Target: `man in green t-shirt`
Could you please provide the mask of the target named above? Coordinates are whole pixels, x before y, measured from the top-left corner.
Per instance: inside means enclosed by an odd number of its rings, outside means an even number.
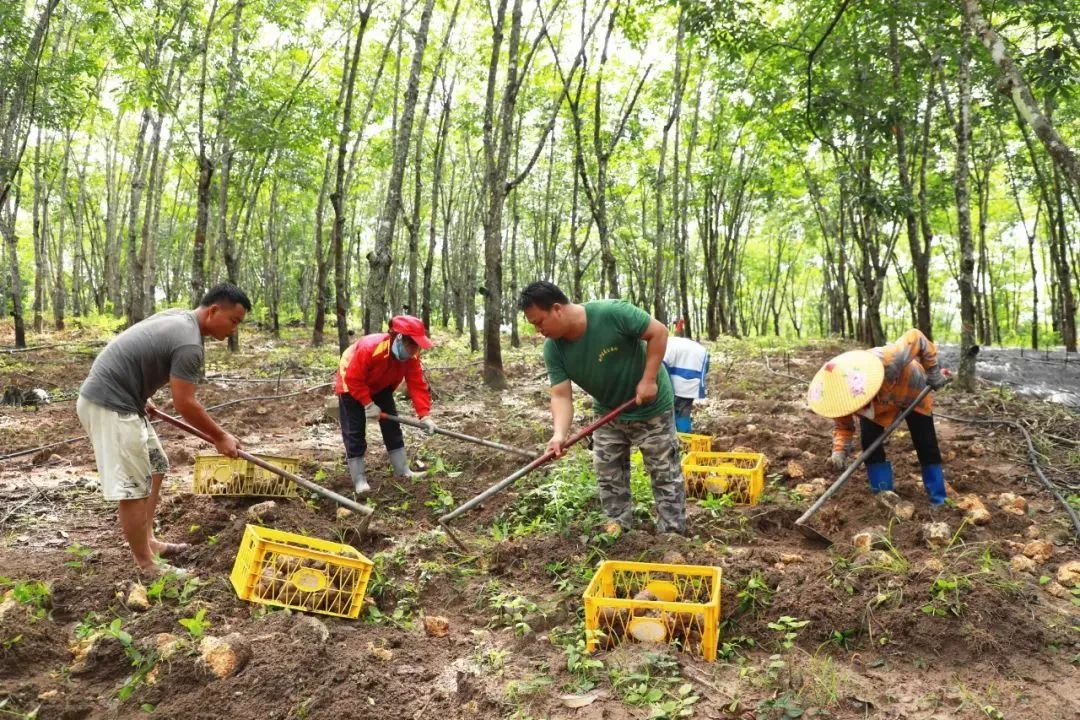
[[[658,532],[685,533],[685,493],[680,464],[680,450],[673,419],[673,390],[667,373],[659,371],[665,352],[668,334],[664,325],[639,308],[620,300],[603,300],[580,304],[572,303],[555,284],[538,280],[522,290],[518,305],[530,323],[545,337],[544,356],[551,387],[551,403],[554,431],[547,448],[561,456],[573,416],[571,380],[593,397],[595,412],[604,414],[634,397],[638,406],[621,414],[618,418],[594,432],[594,462],[602,508],[610,520],[605,530],[614,534],[633,527],[630,481],[630,447],[639,446],[651,478],[658,519],[656,525]]]

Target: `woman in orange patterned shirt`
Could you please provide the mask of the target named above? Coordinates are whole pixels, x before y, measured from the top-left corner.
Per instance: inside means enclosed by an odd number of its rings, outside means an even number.
[[[808,392],[808,404],[815,413],[834,419],[833,450],[829,463],[839,471],[846,463],[846,454],[853,444],[856,415],[859,421],[862,448],[869,447],[902,410],[910,405],[928,384],[934,391],[944,386],[947,380],[938,363],[935,346],[918,329],[910,329],[895,343],[867,351],[853,351],[837,356],[825,364],[811,382]],[[946,495],[941,460],[933,419],[933,395],[928,393],[905,418],[921,465],[923,482],[932,507],[943,505]],[[866,460],[870,489],[882,503],[891,507],[899,499],[893,491],[893,470],[886,458],[883,444]]]

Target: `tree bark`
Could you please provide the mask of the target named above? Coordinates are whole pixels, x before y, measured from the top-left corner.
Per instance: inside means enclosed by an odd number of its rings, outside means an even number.
[[[1063,173],[1074,194],[1080,190],[1080,163],[1075,152],[1062,139],[1049,117],[1044,114],[1016,65],[1008,53],[1003,39],[991,27],[983,15],[980,0],[960,0],[967,27],[971,28],[988,51],[993,62],[1001,74],[998,85],[999,90],[1011,98],[1022,119],[1030,125],[1059,170]]]
[[[201,299],[206,289],[206,252],[211,186],[215,166],[212,157],[214,149],[207,146],[205,122],[205,103],[209,57],[209,44],[214,25],[218,7],[218,0],[213,0],[202,38],[201,49],[201,67],[198,87],[197,116],[198,155],[197,204],[193,241],[190,280],[190,304],[194,307]]]
[[[677,27],[675,61],[672,94],[671,109],[663,127],[660,156],[657,172],[656,191],[656,219],[655,255],[653,281],[653,315],[660,323],[667,324],[667,315],[664,299],[664,254],[666,232],[664,218],[664,204],[665,162],[669,135],[672,127],[679,119],[685,82],[682,69],[684,30],[683,15],[680,11]],[[678,200],[679,195],[678,140],[677,130],[673,152],[673,196],[672,211],[675,219],[672,224],[673,234],[677,234]]]
[[[129,326],[139,321],[142,309],[142,270],[139,262],[138,241],[138,218],[143,195],[146,185],[147,161],[143,159],[146,152],[146,133],[152,117],[151,109],[148,104],[143,110],[136,142],[135,156],[132,162],[130,192],[127,209],[128,216],[126,250],[127,262],[127,290],[126,313]]]
[[[960,267],[958,279],[961,307],[961,355],[957,378],[958,389],[970,392],[975,389],[975,303],[973,277],[974,267],[974,252],[971,223],[969,180],[969,160],[971,129],[971,96],[969,35],[971,28],[969,19],[965,16],[961,23],[961,37],[958,72],[958,111],[955,129],[956,139],[954,190],[957,206],[958,234],[960,257]]]
[[[904,117],[901,52],[898,38],[896,13],[889,13],[890,54],[892,83],[891,124],[896,145],[898,177],[901,191],[906,233],[915,273],[916,326],[928,339],[933,337],[929,303],[928,265],[920,239],[914,205],[913,190],[907,153]]]
[[[218,190],[219,235],[218,240],[221,247],[223,262],[225,266],[227,279],[230,283],[239,284],[239,257],[236,238],[229,225],[229,198],[233,153],[229,127],[231,108],[234,101],[240,72],[239,65],[239,42],[242,24],[242,14],[246,0],[236,0],[233,10],[233,22],[226,91],[220,106],[217,131],[218,137],[218,145],[221,149],[219,160],[220,166]],[[238,331],[234,331],[228,338],[228,347],[231,353],[239,350]]]
[[[929,269],[933,232],[929,219],[929,210],[927,196],[927,176],[926,171],[930,149],[931,127],[936,94],[933,76],[935,71],[931,70],[927,88],[927,96],[922,125],[919,171],[918,205],[919,209],[919,223],[921,240],[918,244],[918,251],[913,257],[916,280],[916,306],[917,324],[929,340],[933,338],[933,321],[931,313],[929,282]]]
[[[351,117],[356,74],[364,35],[370,16],[373,0],[367,0],[367,5],[361,9],[355,41],[351,48],[347,48],[342,76],[345,92],[341,123],[338,138],[335,188],[330,198],[334,213],[334,219],[331,242],[334,260],[335,312],[339,352],[343,352],[349,344],[347,321],[347,310],[345,290],[345,273],[344,242],[346,187],[345,179],[349,137],[351,130]]]
[[[325,251],[324,228],[325,206],[330,184],[330,173],[333,162],[333,154],[332,147],[328,147],[325,157],[322,181],[316,207],[315,222],[315,256],[316,268],[314,292],[315,298],[315,310],[311,345],[318,347],[324,342],[326,311],[329,299],[328,284],[328,259]]]
[[[401,116],[398,121],[395,135],[392,165],[387,184],[387,193],[377,225],[374,249],[368,254],[369,272],[364,324],[365,332],[375,332],[387,319],[387,287],[392,256],[392,248],[398,215],[401,211],[403,178],[412,136],[412,128],[419,91],[419,86],[434,0],[425,0],[418,29],[415,34],[414,48]]]
[[[594,83],[594,93],[592,99],[592,144],[593,158],[596,164],[595,179],[590,179],[584,158],[581,115],[581,109],[578,103],[571,101],[570,107],[574,117],[575,140],[583,159],[577,168],[581,176],[583,189],[598,232],[601,264],[601,295],[609,297],[620,297],[620,292],[617,262],[611,242],[607,203],[608,172],[610,159],[625,130],[645,82],[651,70],[650,65],[638,80],[635,87],[631,86],[630,95],[624,101],[614,129],[606,140],[603,136],[601,122],[603,106],[603,84],[609,44],[621,6],[617,3],[610,14]],[[564,78],[564,85],[568,85],[568,78]]]
[[[423,269],[421,311],[425,327],[432,328],[432,276],[439,216],[439,202],[440,198],[443,166],[447,141],[454,82],[452,81],[445,95],[438,125],[432,175],[432,184],[428,230],[428,247]],[[443,242],[447,243],[447,237],[443,234]]]
[[[43,145],[42,134],[42,126],[37,127],[37,138],[35,143],[33,159],[33,183],[34,195],[32,209],[32,233],[34,256],[34,276],[32,309],[33,313],[32,324],[34,333],[43,333],[43,316],[45,301],[46,265],[47,256],[46,245],[46,236],[48,232],[48,216],[49,194],[42,164],[41,153]],[[51,142],[46,148],[46,155],[51,154]]]

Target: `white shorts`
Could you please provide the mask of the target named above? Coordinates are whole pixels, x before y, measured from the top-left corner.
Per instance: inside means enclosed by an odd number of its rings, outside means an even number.
[[[116,501],[146,498],[150,493],[153,475],[166,473],[170,466],[158,437],[147,419],[134,413],[123,413],[104,407],[86,399],[79,395],[76,406],[77,414],[93,445],[102,491],[106,500]]]

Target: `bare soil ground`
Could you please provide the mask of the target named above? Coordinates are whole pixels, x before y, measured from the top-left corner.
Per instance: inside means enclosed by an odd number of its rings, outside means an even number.
[[[371,436],[375,516],[370,534],[359,534],[355,517],[339,518],[332,502],[314,498],[279,500],[268,526],[352,545],[375,562],[366,611],[358,621],[277,610],[238,600],[228,578],[254,498],[213,498],[189,493],[195,455],[208,448],[170,428],[158,429],[173,464],[158,519],[160,537],[195,545],[178,563],[197,574],[198,584],[170,578],[140,611],[128,601],[134,575],[111,505],[100,498],[91,448],[76,441],[0,463],[0,579],[10,596],[0,611],[0,716],[43,718],[418,718],[782,718],[1028,718],[1039,720],[1080,717],[1080,597],[1057,583],[1059,568],[1080,558],[1067,517],[1024,463],[1021,438],[1009,432],[938,420],[946,474],[957,496],[978,494],[990,514],[988,525],[967,524],[956,507],[946,517],[954,534],[945,548],[929,549],[920,529],[930,518],[910,441],[901,431],[888,443],[900,496],[916,505],[913,519],[897,523],[873,502],[860,472],[813,523],[837,542],[827,550],[811,544],[792,525],[812,499],[797,492],[798,484],[836,475],[827,469],[830,424],[805,410],[802,384],[768,370],[751,344],[729,342],[715,349],[708,404],[695,410],[695,431],[714,435],[716,449],[752,448],[770,459],[762,503],[749,508],[689,501],[689,538],[657,537],[641,503],[642,527],[615,540],[599,534],[595,493],[571,507],[568,522],[527,527],[530,489],[572,474],[558,468],[531,476],[454,525],[474,552],[462,555],[438,527],[436,518],[521,466],[511,455],[405,429],[410,456],[430,472],[414,481],[394,481],[375,432]],[[236,403],[213,413],[253,451],[297,456],[304,475],[344,494],[350,490],[336,425],[324,419],[325,390],[298,392],[326,380],[334,353],[309,351],[300,338],[280,341],[248,336],[242,354],[229,358],[218,343],[208,347],[208,382],[199,393],[204,405],[297,392],[291,397]],[[633,645],[584,657],[581,595],[597,562],[604,559],[680,562],[723,568],[721,656],[710,664],[673,648]],[[549,434],[547,398],[538,345],[507,353],[509,391],[497,395],[482,388],[479,365],[447,335],[427,361],[440,425],[528,449],[539,449]],[[71,345],[0,358],[0,386],[43,387],[59,400],[40,409],[0,407],[0,455],[81,435],[72,399],[97,349]],[[1077,417],[1068,410],[1005,395],[999,389],[968,397],[942,392],[937,409],[965,418],[1007,413],[1062,440],[1039,445],[1053,478],[1076,482]],[[240,634],[251,657],[237,672],[220,680],[200,662],[196,636]],[[772,369],[806,378],[839,347],[819,344],[772,355]],[[872,525],[885,527],[889,542],[877,553],[859,555],[851,537]],[[1049,541],[1052,554],[1024,570],[1010,564],[1034,538]],[[577,488],[589,488],[587,453],[582,448],[559,464],[585,473]],[[1008,491],[1027,500],[1024,514],[1009,514],[994,501]],[[448,618],[449,634],[432,638],[424,630],[425,615]],[[180,640],[171,655],[156,638],[164,632]]]

